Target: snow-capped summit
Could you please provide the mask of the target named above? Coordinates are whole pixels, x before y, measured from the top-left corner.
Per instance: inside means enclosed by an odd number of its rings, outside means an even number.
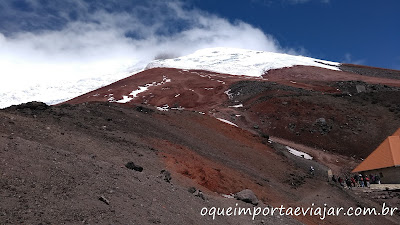
[[[340,63],[316,59],[308,57],[269,52],[250,50],[218,47],[220,48],[210,48],[199,50],[190,55],[184,56],[178,58],[170,59],[155,60],[146,67],[147,69],[159,67],[173,68],[206,70],[221,73],[236,75],[259,76],[272,69],[278,69],[286,67],[290,67],[298,65],[319,67],[334,70],[340,70],[338,67]]]
[[[210,48],[199,50],[189,55],[171,59],[154,60],[147,65],[146,69],[156,68],[160,67],[193,70],[203,70],[233,75],[260,76],[269,70],[273,69],[277,69],[299,65],[320,67],[333,70],[339,70],[339,63],[322,60],[301,56],[296,56],[285,54],[242,49],[228,48]],[[7,86],[4,84],[0,87],[8,87],[7,89],[3,88],[0,92],[0,108],[8,107],[13,104],[18,104],[30,101],[42,101],[48,104],[56,104],[93,90],[104,86],[133,74],[143,71],[144,64],[131,65],[129,69],[114,67],[109,70],[107,74],[98,73],[100,74],[93,73],[81,78],[75,78],[75,76],[62,76],[58,79],[40,80],[22,85],[19,81]]]

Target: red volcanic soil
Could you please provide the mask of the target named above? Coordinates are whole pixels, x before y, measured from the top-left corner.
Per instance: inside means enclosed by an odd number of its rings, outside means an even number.
[[[363,81],[369,83],[375,83],[386,84],[396,86],[400,86],[400,81],[392,78],[368,76],[351,72],[331,70],[317,67],[303,66],[295,66],[291,67],[285,68],[280,69],[270,70],[263,75],[264,78],[267,78],[272,81],[292,80],[293,81],[317,81],[321,82],[334,81],[345,81],[356,80]]]
[[[155,83],[159,85],[150,86],[146,91],[139,94],[126,104],[144,103],[154,106],[162,106],[167,103],[170,107],[179,106],[189,109],[206,111],[220,106],[228,98],[225,93],[233,83],[244,80],[265,81],[276,82],[286,86],[290,86],[299,88],[327,93],[342,93],[342,91],[336,87],[331,86],[330,83],[336,81],[363,81],[372,84],[381,84],[400,87],[400,80],[378,77],[365,76],[349,72],[335,71],[316,67],[298,66],[276,70],[271,70],[261,78],[257,77],[236,76],[225,74],[221,74],[207,71],[191,70],[185,70],[165,68],[156,68],[144,71],[116,82],[112,84],[80,96],[66,102],[72,104],[95,101],[110,101],[111,98],[115,101],[123,99],[123,96],[130,96],[131,92],[137,90],[141,87]],[[168,78],[170,82],[160,83]]]
[[[261,78],[228,75],[206,71],[159,68],[147,70],[119,81],[66,102],[72,104],[95,101],[119,100],[147,84],[154,84],[145,91],[125,104],[127,106],[140,103],[152,106],[182,107],[187,110],[192,110],[228,120],[235,123],[240,127],[256,134],[264,134],[278,137],[314,148],[353,157],[358,159],[367,157],[384,139],[400,126],[400,88],[400,79],[391,79],[396,75],[393,71],[374,68],[350,66],[346,64],[346,72],[329,70],[315,67],[299,66],[270,71]],[[240,104],[245,106],[241,108],[231,107]]]
[[[358,73],[350,72],[350,69],[345,70],[349,72],[330,70],[318,67],[302,66],[296,66],[287,68],[270,70],[262,76],[270,81],[274,81],[285,85],[313,90],[316,90],[328,92],[339,92],[335,89],[329,89],[325,82],[342,81],[363,81],[372,84],[381,84],[400,87],[400,72],[397,73],[398,78],[394,79],[393,72],[389,74],[389,77],[381,76],[370,76],[370,74],[376,74],[387,73],[387,70],[375,68],[365,67]],[[367,71],[371,70],[378,71],[374,73],[367,73]],[[352,70],[354,71],[357,67],[353,64]],[[351,67],[346,64],[346,68]],[[367,76],[363,74],[369,74]]]
[[[184,108],[207,111],[220,105],[227,100],[227,95],[224,93],[231,84],[244,79],[258,80],[262,78],[253,78],[216,73],[205,71],[169,69],[165,68],[154,68],[134,75],[97,90],[88,93],[73,99],[66,102],[72,104],[96,101],[109,101],[110,96],[117,100],[122,99],[124,95],[127,96],[133,91],[139,89],[140,86],[145,86],[146,84],[159,83],[159,85],[149,87],[148,90],[140,94],[130,102],[126,103],[128,105],[133,104],[142,103],[154,106],[162,106],[167,104],[171,107],[175,107],[179,106]],[[168,79],[171,81],[161,84],[162,80]]]
[[[258,193],[259,197],[269,202],[274,203],[282,201],[283,197],[276,192],[282,187],[274,187],[287,177],[290,170],[287,166],[279,162],[282,160],[272,149],[261,143],[259,138],[244,130],[228,125],[210,117],[206,116],[187,114],[182,113],[177,117],[168,118],[168,122],[177,126],[179,129],[184,131],[185,138],[192,141],[184,146],[176,144],[169,141],[154,142],[156,146],[164,149],[166,154],[166,161],[167,165],[182,174],[194,180],[212,191],[226,194],[235,193],[246,188],[250,188]],[[273,187],[267,183],[273,183]],[[287,171],[283,173],[277,171]],[[254,161],[258,161],[255,165]]]

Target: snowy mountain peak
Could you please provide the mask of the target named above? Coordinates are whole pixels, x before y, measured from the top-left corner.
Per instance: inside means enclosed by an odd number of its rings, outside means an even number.
[[[221,73],[225,73],[235,75],[260,76],[270,69],[277,69],[299,65],[319,67],[334,70],[340,70],[338,67],[340,63],[316,59],[308,57],[269,52],[241,49],[217,47],[219,48],[210,48],[199,50],[189,55],[171,59],[154,60],[146,67],[147,69],[159,67],[187,69],[193,69],[206,70]]]

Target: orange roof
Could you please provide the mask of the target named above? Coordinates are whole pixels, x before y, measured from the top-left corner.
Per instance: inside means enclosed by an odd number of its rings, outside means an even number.
[[[400,166],[400,129],[398,129],[393,135],[388,137],[385,141],[380,144],[377,149],[372,152],[366,159],[355,168],[352,172],[358,172],[371,170],[396,166]]]
[[[400,128],[392,135],[393,136],[400,136]]]

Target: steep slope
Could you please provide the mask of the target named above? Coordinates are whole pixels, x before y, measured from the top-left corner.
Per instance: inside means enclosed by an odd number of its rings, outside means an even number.
[[[1,180],[0,220],[2,224],[29,223],[61,223],[164,224],[298,224],[297,220],[307,224],[321,224],[319,217],[257,217],[253,222],[250,216],[218,217],[214,220],[209,216],[200,216],[200,210],[204,207],[233,207],[237,204],[242,207],[251,207],[251,205],[220,196],[248,188],[252,189],[262,202],[260,206],[300,206],[307,207],[314,203],[321,206],[325,203],[331,206],[346,207],[361,205],[379,207],[377,204],[327,183],[323,172],[324,168],[317,163],[297,157],[293,158],[280,151],[262,143],[262,139],[248,132],[195,112],[181,111],[162,112],[141,106],[128,107],[114,103],[96,103],[47,107],[37,102],[0,110]],[[329,224],[379,223],[394,224],[397,217],[356,217],[340,216],[327,218],[322,222]],[[187,189],[192,186],[204,192],[206,200],[189,193]],[[123,166],[130,161],[144,169],[135,171]],[[314,177],[307,175],[307,169],[311,164],[319,171]],[[171,172],[172,180],[168,183],[160,172],[165,169]],[[302,163],[305,167],[297,167],[296,163]]]
[[[262,133],[300,143],[312,147],[359,158],[364,158],[388,135],[399,127],[400,100],[400,89],[394,86],[400,86],[400,80],[367,76],[353,73],[306,66],[296,66],[271,71],[261,77],[242,76],[195,70],[158,68],[149,69],[102,88],[78,97],[66,102],[73,104],[94,101],[104,101],[122,103],[129,105],[141,103],[157,107],[159,110],[180,109],[192,110],[232,122],[242,128],[249,130],[254,133]]]
[[[227,193],[246,187],[257,186],[254,180],[248,176],[244,166],[236,162],[237,169],[229,165],[215,163],[215,170],[203,164],[210,155],[198,155],[211,147],[209,143],[202,143],[202,139],[184,135],[193,128],[184,124],[184,131],[176,127],[175,121],[182,117],[182,113],[158,113],[142,107],[132,109],[112,104],[96,104],[69,106],[50,107],[37,103],[31,103],[0,111],[0,148],[1,164],[0,195],[2,200],[0,204],[0,224],[9,224],[23,223],[32,224],[58,224],[62,223],[75,224],[80,223],[99,224],[209,224],[213,222],[211,217],[201,217],[200,212],[202,207],[239,205],[245,207],[245,203],[223,198],[212,192]],[[172,181],[166,183],[159,171],[170,169],[169,163],[162,163],[171,159],[178,161],[186,154],[184,147],[191,150],[193,157],[202,158],[198,162],[196,169],[213,170],[202,180],[214,184],[220,181],[212,174],[224,175],[229,184],[223,182],[217,187],[191,181],[172,171]],[[244,147],[255,154],[275,155],[270,149],[260,143],[256,149],[251,148],[257,143],[251,135],[244,135],[243,138],[219,150],[228,151],[236,145]],[[225,127],[226,134],[199,124],[197,128],[203,130],[206,138],[215,137],[215,144],[221,145],[227,139],[226,135],[242,136],[240,130],[232,131]],[[214,223],[235,224],[240,223],[245,224],[251,221],[250,217],[236,218],[218,218]],[[187,188],[194,186],[205,192],[207,201],[188,192]],[[123,166],[130,161],[144,169],[141,171],[131,170]],[[297,224],[292,218],[271,219],[277,223]],[[201,115],[184,113],[185,119],[195,122]],[[231,178],[238,182],[232,184]],[[191,175],[195,172],[188,168]],[[158,143],[169,143],[169,147],[163,144]],[[270,160],[268,156],[263,160]],[[219,121],[210,121],[215,124]]]
[[[129,104],[142,103],[160,107],[167,104],[170,107],[182,107],[194,110],[202,110],[207,111],[222,104],[227,98],[226,90],[232,83],[248,79],[255,80],[263,78],[256,78],[215,73],[207,71],[183,70],[160,68],[155,68],[134,75],[99,89],[75,98],[66,102],[73,104],[94,101],[103,101]]]

